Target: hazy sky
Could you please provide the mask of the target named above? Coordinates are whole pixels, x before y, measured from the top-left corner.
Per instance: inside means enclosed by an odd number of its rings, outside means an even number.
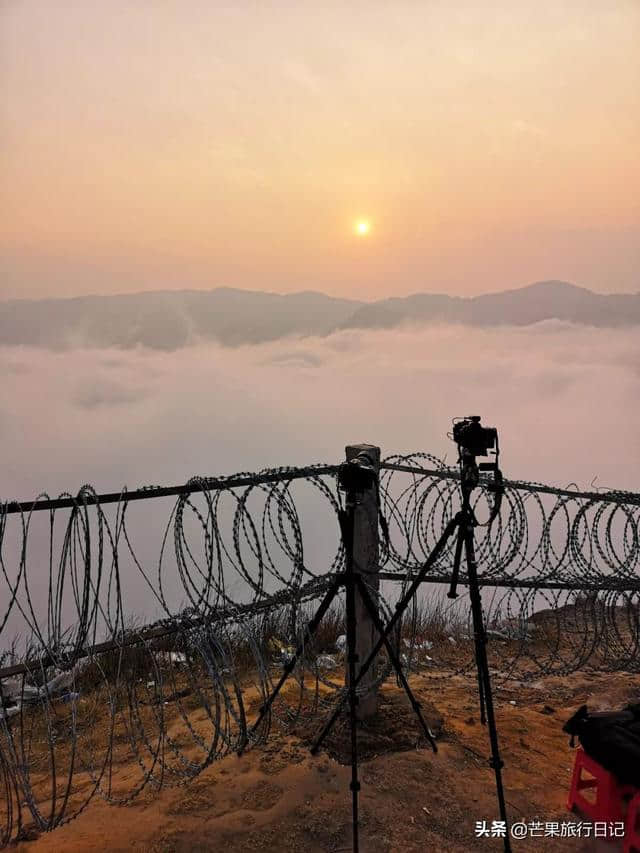
[[[163,288],[233,286],[284,291],[310,288],[367,298],[425,290],[467,294],[518,286],[543,278],[564,278],[600,291],[637,291],[640,236],[640,4],[635,0],[548,0],[372,2],[198,2],[98,0],[0,0],[2,279],[0,297],[58,295]],[[369,234],[358,237],[353,228],[360,219],[370,222]]]

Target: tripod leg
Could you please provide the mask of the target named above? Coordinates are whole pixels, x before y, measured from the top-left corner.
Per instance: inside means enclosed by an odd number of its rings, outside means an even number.
[[[378,633],[383,635],[384,643],[397,676],[408,697],[414,711],[434,752],[437,752],[437,746],[434,737],[422,715],[421,706],[410,688],[401,663],[398,658],[394,648],[388,637],[384,635],[384,627],[365,584],[360,576],[356,576],[356,582],[363,600]]]
[[[473,526],[465,521],[465,541],[469,588],[474,629],[476,654],[481,704],[486,712],[491,748],[490,766],[494,769],[500,817],[505,824],[504,848],[506,853],[510,853],[509,830],[501,771],[503,764],[499,751],[498,738],[494,712],[489,669],[486,649],[487,637],[484,625],[480,590],[478,581],[473,536]]]
[[[420,585],[424,580],[427,574],[441,554],[448,540],[460,523],[462,517],[459,512],[447,525],[443,533],[420,571],[401,600],[396,604],[394,614],[380,635],[367,659],[362,665],[356,679],[356,686],[368,671],[379,652],[407,608]],[[333,726],[341,711],[345,701],[345,697],[338,701],[329,720],[325,725],[311,748],[312,755],[316,753],[324,739]]]
[[[358,660],[356,649],[356,620],[354,572],[350,554],[347,558],[347,566],[345,583],[346,587],[346,618],[348,669],[348,688],[351,746],[351,778],[350,789],[352,793],[352,809],[353,849],[354,853],[358,853],[359,848],[358,817],[358,797],[360,786],[358,775],[357,737],[357,710],[358,698],[356,690],[356,664]]]
[[[466,541],[466,531],[465,533],[466,522],[460,524],[457,537],[451,583],[449,592],[447,594],[448,598],[453,599],[458,598],[457,587],[463,546]],[[477,665],[477,673],[481,722],[482,726],[486,724],[483,681],[480,668]],[[475,624],[474,626],[474,633],[475,655],[477,661],[479,660],[478,637],[475,631]],[[465,498],[465,511],[467,508],[467,503]]]
[[[477,673],[480,716],[480,721],[482,725],[486,725],[487,721],[486,714],[485,691],[483,671],[478,663],[482,656],[482,651],[479,647],[479,645],[482,641],[476,636],[475,637],[475,652]],[[474,630],[474,636],[476,633],[474,628]]]
[[[447,597],[454,600],[457,596],[457,588],[462,551],[464,536],[461,525],[458,529],[458,533],[456,543],[451,581],[449,592],[447,593]]]
[[[329,608],[340,587],[343,582],[341,576],[337,576],[330,586],[316,613],[307,627],[303,637],[290,661],[285,664],[283,673],[276,686],[260,709],[260,714],[241,742],[238,751],[238,756],[242,754],[248,743],[250,735],[254,733],[259,727],[295,666],[298,659],[302,654],[305,647],[310,641],[323,617]]]

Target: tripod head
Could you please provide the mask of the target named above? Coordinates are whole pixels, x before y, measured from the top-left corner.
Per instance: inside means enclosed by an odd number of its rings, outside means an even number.
[[[498,430],[494,427],[482,427],[480,416],[475,415],[454,419],[451,437],[457,444],[463,497],[463,508],[468,509],[470,493],[480,483],[480,472],[493,472],[493,479],[487,485],[487,489],[495,494],[494,504],[487,524],[491,524],[499,512],[503,491],[503,476],[498,466],[499,454]],[[476,456],[489,457],[491,451],[492,461],[477,463]]]
[[[372,486],[377,484],[378,478],[377,462],[367,450],[363,449],[353,458],[341,464],[338,470],[338,485],[340,490],[346,493],[348,503],[360,503],[364,492]]]
[[[494,497],[488,520],[483,526],[489,527],[498,515],[504,491],[503,478],[498,466],[499,448],[497,428],[484,427],[480,424],[481,416],[470,416],[465,418],[454,419],[452,437],[458,446],[458,458],[460,469],[460,479],[462,494],[462,508],[457,517],[459,525],[458,538],[455,551],[450,589],[447,594],[450,599],[457,598],[457,587],[463,542],[465,537],[465,527],[473,542],[473,528],[479,525],[470,502],[471,491],[480,484],[480,473],[486,471],[493,472],[493,478],[486,485],[487,490],[493,493]],[[488,456],[492,450],[492,461],[477,463],[476,456]]]

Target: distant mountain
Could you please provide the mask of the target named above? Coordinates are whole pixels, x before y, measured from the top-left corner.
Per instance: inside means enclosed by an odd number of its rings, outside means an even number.
[[[311,291],[284,295],[255,291],[221,288],[210,291],[163,291],[107,296],[90,296],[66,299],[0,301],[0,345],[27,345],[55,349],[78,347],[108,347],[131,348],[139,345],[169,351],[203,340],[213,340],[229,346],[260,343],[288,336],[326,335],[340,329],[390,328],[406,324],[452,323],[483,326],[506,325],[526,325],[551,319],[602,327],[640,325],[640,294],[598,294],[566,282],[545,280],[519,289],[466,298],[424,293],[366,303],[357,300],[339,299]]]
[[[224,288],[211,291],[166,291],[107,296],[92,296],[34,301],[16,300],[0,303],[0,344],[21,344],[57,349],[79,346],[132,348],[138,345],[156,349],[173,350],[201,340],[215,340],[229,346],[264,342],[295,334],[303,336],[327,334],[341,325],[361,303],[309,291],[286,295]]]
[[[456,323],[485,326],[502,325],[528,325],[545,320],[556,319],[593,326],[611,327],[640,324],[640,294],[598,294],[566,282],[558,281],[543,281],[518,289],[466,298],[435,294],[420,293],[402,298],[392,298],[361,306],[342,325],[351,328],[393,327],[403,323]]]

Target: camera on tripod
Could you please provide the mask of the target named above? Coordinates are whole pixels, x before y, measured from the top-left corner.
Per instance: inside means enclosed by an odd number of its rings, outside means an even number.
[[[470,416],[457,420],[453,425],[453,439],[462,450],[466,451],[469,456],[487,456],[489,450],[495,449],[497,445],[497,429],[493,427],[484,427],[480,424],[481,416]]]
[[[338,472],[338,484],[340,489],[348,493],[357,494],[362,494],[376,482],[378,474],[375,462],[373,458],[366,450],[362,450],[352,459],[347,462],[343,462],[339,467]]]

